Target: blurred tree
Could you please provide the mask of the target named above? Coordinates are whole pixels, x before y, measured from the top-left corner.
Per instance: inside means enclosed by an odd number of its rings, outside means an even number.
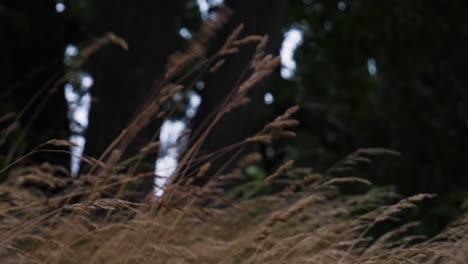
[[[294,1],[291,15],[304,31],[304,42],[296,55],[298,70],[296,77],[296,99],[303,107],[301,119],[303,125],[297,139],[300,144],[296,153],[300,163],[324,168],[346,154],[360,147],[385,147],[401,151],[404,157],[383,167],[379,164],[377,183],[396,184],[402,193],[435,192],[442,194],[445,211],[454,209],[464,197],[459,194],[454,205],[447,202],[448,196],[465,190],[468,185],[466,163],[468,159],[467,122],[468,84],[465,72],[468,40],[468,21],[463,13],[468,7],[467,1],[391,1],[379,2],[367,0],[347,1],[317,1]]]
[[[243,36],[252,35],[269,35],[269,42],[265,51],[270,54],[278,55],[283,38],[282,30],[287,18],[288,1],[277,0],[232,1],[228,0],[224,4],[233,10],[233,16],[227,25],[218,36],[220,41],[215,47],[220,47],[237,26],[244,24]],[[268,80],[252,91],[250,95],[252,102],[229,113],[215,126],[207,141],[203,145],[202,151],[206,153],[220,149],[230,144],[237,143],[259,131],[271,115],[262,101],[269,82]],[[255,50],[253,45],[239,53],[229,57],[219,71],[205,79],[205,88],[201,91],[202,103],[193,123],[194,131],[202,129],[205,122],[228,94],[238,81],[242,81],[243,73],[247,68]],[[232,158],[232,155],[226,155],[217,159],[211,168],[216,170]],[[231,168],[234,162],[226,168]]]
[[[1,0],[0,5],[0,46],[3,53],[0,63],[0,71],[2,75],[0,82],[2,103],[0,107],[2,115],[12,111],[18,116],[22,111],[27,110],[20,117],[17,124],[17,128],[10,133],[7,142],[2,142],[1,149],[3,162],[10,162],[14,158],[52,138],[68,139],[68,131],[67,108],[63,95],[62,83],[57,81],[64,75],[63,54],[65,44],[64,17],[56,12],[54,0],[34,1],[15,1]],[[31,157],[36,162],[46,161],[68,166],[69,157],[61,154],[41,153]],[[10,123],[5,121],[2,126]]]
[[[118,5],[112,0],[95,1],[94,21],[92,28],[95,35],[100,36],[108,32],[113,32],[127,41],[130,50],[126,51],[116,46],[109,46],[99,51],[93,60],[92,66],[95,78],[95,84],[92,90],[93,100],[90,116],[90,123],[86,136],[87,140],[85,154],[98,158],[111,143],[129,123],[132,117],[142,105],[164,69],[168,56],[177,49],[180,39],[177,34],[180,26],[184,1],[120,1]],[[138,137],[134,150],[149,142],[161,124],[157,122],[155,117],[153,124]]]
[[[382,146],[403,151],[407,164],[391,179],[400,184],[410,179],[414,182],[407,191],[434,191],[447,190],[454,184],[466,183],[464,176],[457,173],[464,171],[462,164],[468,157],[464,150],[468,146],[462,135],[466,134],[467,94],[465,87],[466,78],[460,70],[464,64],[462,59],[467,52],[461,47],[468,42],[468,32],[463,29],[468,22],[463,17],[460,6],[467,6],[462,2],[441,4],[423,1],[377,3],[363,0],[350,2],[337,2],[315,1],[300,8],[307,25],[305,32],[305,44],[300,48],[297,58],[300,66],[298,74],[299,94],[308,118],[305,122],[306,129],[316,131],[320,147],[312,148],[316,158],[322,160],[328,159],[322,148],[327,147],[326,152],[335,157],[357,147]]]

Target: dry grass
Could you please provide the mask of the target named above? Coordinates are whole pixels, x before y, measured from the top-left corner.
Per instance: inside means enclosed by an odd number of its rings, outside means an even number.
[[[241,185],[236,189],[221,196],[199,187],[182,186],[172,193],[173,200],[160,199],[152,202],[136,203],[126,198],[98,197],[125,181],[134,181],[135,177],[120,175],[97,190],[101,195],[97,196],[88,192],[89,180],[82,179],[65,182],[60,168],[49,166],[12,170],[10,179],[0,187],[0,232],[0,257],[3,263],[465,263],[467,258],[468,238],[468,222],[465,217],[450,226],[439,235],[430,239],[422,237],[413,232],[418,223],[399,220],[401,216],[432,195],[424,194],[413,196],[397,201],[395,192],[382,190],[350,195],[339,194],[340,184],[364,184],[360,178],[339,178],[347,180],[334,180],[333,176],[311,172],[283,165],[277,170],[289,175],[290,179],[282,192],[251,198],[227,199],[232,192],[245,193],[252,189],[248,184]],[[54,195],[48,193],[62,183],[71,187],[65,193]],[[301,186],[301,191],[291,191],[290,187],[311,178],[316,179]],[[70,190],[84,197],[77,202],[70,202]],[[268,185],[280,180],[284,175],[261,183]],[[379,224],[393,226],[384,232],[377,228]],[[230,180],[240,179],[231,176]],[[31,179],[32,172],[36,178]]]
[[[295,137],[291,129],[299,124],[293,117],[299,107],[292,107],[257,133],[240,142],[201,156],[198,153],[213,127],[225,114],[242,105],[250,102],[248,92],[273,72],[279,63],[279,58],[263,53],[268,40],[267,36],[249,36],[241,38],[242,25],[236,29],[219,51],[206,58],[206,43],[229,17],[229,10],[222,9],[217,21],[210,21],[203,25],[198,36],[188,45],[187,50],[171,57],[164,80],[154,87],[153,93],[131,123],[98,159],[80,157],[92,167],[78,179],[69,178],[68,172],[61,167],[48,164],[37,166],[18,166],[30,156],[46,150],[48,145],[69,147],[70,142],[58,140],[49,141],[25,155],[18,157],[0,172],[6,179],[0,186],[0,263],[465,263],[468,259],[468,218],[461,218],[435,237],[428,239],[415,232],[418,222],[403,220],[405,215],[420,203],[434,196],[430,194],[422,194],[402,199],[391,190],[369,188],[357,194],[343,194],[339,191],[346,185],[369,186],[371,182],[357,176],[341,177],[342,172],[350,172],[356,165],[372,163],[373,156],[398,153],[383,149],[360,149],[322,173],[305,168],[296,168],[293,161],[285,162],[263,180],[247,181],[246,168],[262,158],[255,152],[239,158],[240,150],[248,144],[268,144],[279,138]],[[197,80],[207,74],[215,74],[230,56],[237,53],[245,45],[256,45],[257,49],[246,71],[202,127],[191,134],[193,140],[180,158],[179,166],[167,185],[158,187],[165,190],[163,197],[154,197],[151,193],[143,200],[137,186],[154,177],[153,172],[137,173],[144,156],[159,149],[159,142],[154,138],[130,160],[121,160],[135,138],[154,118],[169,118],[171,113],[162,111],[162,107],[176,92],[188,92]],[[229,152],[239,165],[232,171],[210,172],[211,163]],[[126,47],[125,42],[113,34],[108,34],[90,47],[88,56],[110,41]],[[203,185],[193,185],[194,180],[204,178]],[[277,191],[264,195],[264,191],[273,188]]]

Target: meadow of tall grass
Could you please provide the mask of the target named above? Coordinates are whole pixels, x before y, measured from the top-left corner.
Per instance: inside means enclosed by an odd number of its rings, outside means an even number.
[[[184,51],[171,56],[165,76],[130,124],[103,153],[101,157],[80,157],[85,166],[79,178],[71,178],[68,170],[60,166],[47,163],[32,166],[24,161],[39,152],[55,151],[48,146],[71,148],[72,143],[64,140],[51,140],[12,162],[1,171],[0,200],[0,263],[468,263],[468,218],[462,217],[434,237],[425,237],[418,230],[420,223],[412,214],[420,204],[426,204],[437,197],[432,194],[421,194],[402,198],[391,188],[373,187],[370,181],[357,175],[356,167],[370,164],[375,156],[400,154],[394,151],[374,148],[360,149],[342,159],[323,172],[295,166],[293,161],[286,161],[265,177],[252,179],[248,169],[262,160],[260,153],[245,153],[244,148],[251,144],[268,144],[277,139],[294,137],[293,128],[299,124],[293,117],[300,108],[294,105],[250,137],[211,153],[201,155],[200,152],[212,129],[222,117],[242,105],[250,103],[248,92],[274,72],[281,60],[264,52],[268,36],[241,36],[242,25],[235,30],[219,50],[207,56],[206,43],[225,22],[228,17],[218,16],[216,21],[207,21]],[[140,132],[155,118],[165,119],[172,113],[163,110],[163,106],[177,93],[187,92],[198,79],[207,74],[214,74],[230,56],[235,56],[245,45],[256,45],[256,50],[245,72],[233,86],[229,96],[221,100],[219,106],[198,131],[185,131],[191,141],[181,155],[176,170],[163,186],[154,186],[165,191],[158,197],[151,191],[142,194],[141,185],[148,185],[153,190],[154,171],[143,172],[139,167],[147,154],[157,152],[160,145],[156,137],[130,159],[124,155]],[[112,34],[108,34],[91,45],[82,58],[87,59],[103,45],[113,42],[125,47],[125,41]],[[224,166],[214,171],[209,169],[219,156],[231,154],[234,169],[228,171]]]

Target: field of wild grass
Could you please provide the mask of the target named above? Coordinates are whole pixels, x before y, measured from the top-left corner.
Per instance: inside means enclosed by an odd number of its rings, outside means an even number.
[[[374,155],[387,154],[386,150],[366,149],[357,152],[343,160],[326,173],[320,173],[304,168],[296,168],[290,163],[281,166],[263,181],[245,181],[244,169],[259,158],[254,154],[246,156],[235,171],[219,177],[204,187],[184,186],[172,186],[164,196],[134,203],[131,191],[118,193],[122,186],[136,180],[134,176],[110,175],[104,179],[90,176],[71,180],[61,168],[46,164],[36,167],[25,167],[11,170],[9,180],[0,187],[1,233],[0,259],[5,263],[465,263],[468,258],[468,218],[461,218],[435,237],[429,238],[419,235],[417,229],[420,224],[417,220],[405,221],[405,216],[421,203],[434,198],[431,194],[422,194],[404,198],[399,196],[390,188],[365,188],[361,193],[343,194],[339,191],[349,185],[370,185],[369,181],[356,177],[336,177],[334,173],[355,163],[366,162]],[[262,196],[262,190],[273,185],[282,191]],[[219,191],[220,186],[238,182],[237,187],[227,192]],[[60,188],[68,191],[54,194]]]
[[[251,36],[239,39],[242,26],[235,30],[220,50],[206,60],[196,61],[204,56],[204,44],[198,41],[208,39],[219,25],[212,22],[202,28],[200,37],[194,39],[187,51],[174,55],[162,84],[129,126],[100,157],[81,157],[84,168],[80,177],[71,178],[67,169],[53,164],[27,165],[27,158],[39,152],[48,152],[49,146],[70,147],[72,143],[62,140],[51,140],[12,162],[0,172],[4,180],[0,186],[0,263],[349,263],[468,263],[468,217],[462,217],[433,237],[424,237],[419,229],[420,222],[410,215],[417,207],[438,198],[432,194],[421,194],[403,198],[391,188],[376,188],[367,180],[352,172],[355,167],[370,164],[375,156],[399,154],[385,149],[359,149],[322,172],[296,167],[292,160],[279,165],[265,177],[253,180],[248,174],[249,168],[261,160],[261,155],[254,152],[240,155],[242,148],[250,144],[265,144],[280,138],[294,137],[293,128],[299,124],[293,116],[300,109],[292,107],[265,126],[262,130],[240,142],[212,153],[200,155],[199,151],[214,125],[227,113],[249,101],[248,92],[273,72],[279,63],[279,58],[263,53],[268,38],[264,36]],[[176,93],[191,89],[183,83],[188,66],[198,63],[196,69],[198,75],[216,72],[227,56],[234,55],[246,44],[253,44],[257,47],[249,68],[249,74],[238,83],[207,125],[181,155],[177,169],[165,185],[155,187],[164,189],[163,195],[157,196],[152,193],[154,172],[141,172],[138,167],[144,156],[158,150],[159,142],[149,142],[130,163],[122,157],[136,136],[156,116],[162,119],[165,114],[160,108]],[[218,155],[229,154],[236,158],[234,169],[214,172],[209,168]],[[109,33],[85,51],[84,60],[101,46],[113,41],[125,47],[124,41]]]

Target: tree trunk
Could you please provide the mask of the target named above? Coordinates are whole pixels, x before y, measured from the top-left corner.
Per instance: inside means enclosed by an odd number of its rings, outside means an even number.
[[[127,41],[130,50],[126,51],[116,46],[107,46],[98,52],[93,60],[93,65],[95,84],[92,89],[93,101],[91,108],[89,128],[86,134],[86,141],[85,154],[98,158],[129,123],[144,102],[155,82],[162,73],[168,56],[175,50],[178,42],[177,31],[182,9],[182,1],[121,1],[107,0],[95,1],[96,14],[96,36],[100,36],[108,32],[113,32]],[[148,143],[159,127],[160,123],[154,123],[139,135],[129,155],[137,154],[136,150],[143,145]]]
[[[10,159],[29,151],[48,140],[53,138],[60,139],[68,139],[68,128],[67,107],[62,88],[56,81],[64,75],[63,56],[65,41],[63,16],[57,13],[55,9],[56,0],[34,1],[0,1],[0,24],[1,48],[4,52],[0,61],[0,69],[2,76],[0,81],[2,104],[1,108],[2,114],[12,111],[18,114],[29,104],[30,105],[19,120],[19,128],[11,132],[1,148],[2,155],[9,155]],[[38,153],[31,157],[32,161],[37,163],[50,162],[68,167],[70,158],[68,155],[53,153]],[[32,99],[38,94],[36,101]],[[9,123],[5,122],[3,127]]]
[[[234,11],[233,15],[229,23],[221,33],[219,38],[222,44],[225,40],[239,24],[244,23],[243,36],[254,34],[269,36],[269,42],[266,48],[266,53],[277,55],[283,39],[282,28],[286,20],[288,1],[282,0],[265,0],[239,1],[231,0],[224,3]],[[230,144],[238,142],[259,131],[268,119],[267,108],[263,101],[264,95],[268,87],[268,80],[257,87],[250,93],[251,103],[241,107],[226,115],[214,128],[208,139],[202,147],[202,153],[208,153],[222,148]],[[200,128],[202,123],[231,90],[248,65],[256,48],[252,46],[228,58],[225,65],[217,72],[206,79],[206,88],[201,91],[202,103],[192,125],[195,132]],[[213,172],[223,166],[231,159],[233,155],[225,155],[212,164]],[[231,162],[227,169],[236,163]]]

